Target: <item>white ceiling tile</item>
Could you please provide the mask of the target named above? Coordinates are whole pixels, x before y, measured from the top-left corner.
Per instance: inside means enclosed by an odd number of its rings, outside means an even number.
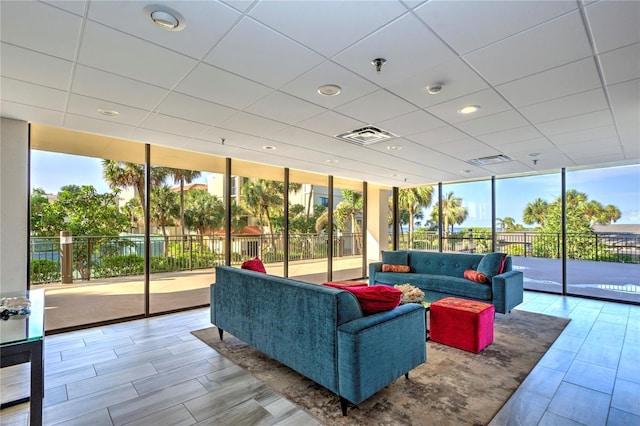
[[[238,20],[240,15],[237,11],[221,3],[214,1],[157,1],[153,3],[174,9],[185,18],[186,26],[182,31],[166,31],[153,24],[143,9],[150,3],[147,2],[124,0],[122,1],[111,0],[107,1],[91,1],[88,15],[90,19],[166,48],[197,59],[203,58],[220,40]]]
[[[26,117],[29,117],[30,122],[58,127],[63,125],[63,112],[13,102],[4,100],[0,100],[0,117],[22,120]]]
[[[481,78],[466,64],[458,58],[456,58],[438,66],[418,73],[412,76],[398,81],[390,85],[388,89],[422,108],[424,108],[475,92],[488,88],[486,82]],[[436,95],[427,94],[426,87],[432,84],[438,84],[442,85],[442,90]]]
[[[2,76],[63,90],[67,90],[69,86],[70,82],[72,67],[72,62],[51,56],[20,48],[3,42],[0,46],[0,72]],[[47,69],[46,73],[41,72],[42,69]]]
[[[610,126],[606,126],[593,128],[588,128],[576,131],[565,133],[548,136],[551,141],[558,146],[566,144],[569,144],[595,140],[608,140],[617,138],[616,128],[611,124]]]
[[[181,148],[191,142],[191,138],[186,137],[173,134],[169,134],[149,129],[139,128],[135,128],[132,133],[131,138],[136,140],[154,145],[164,146],[177,148]]]
[[[333,138],[329,136],[327,136],[293,126],[289,126],[275,133],[270,139],[283,142],[297,147],[301,147],[326,152],[332,152],[336,154],[345,154],[345,150],[352,150],[351,153],[361,152],[361,148]],[[355,150],[360,148],[360,152]]]
[[[371,4],[349,1],[296,1],[290,2],[268,1],[260,1],[250,12],[250,16],[322,54],[329,57],[341,51],[407,11],[399,2],[384,1]]]
[[[605,140],[601,139],[584,141],[578,143],[568,144],[563,144],[560,148],[564,153],[574,159],[587,158],[591,158],[604,155],[615,155],[619,157],[618,159],[622,159],[622,150],[617,138],[612,138]]]
[[[407,138],[424,146],[431,147],[443,143],[467,138],[469,136],[454,127],[448,125],[422,133],[409,136]]]
[[[573,95],[562,97],[545,102],[535,104],[520,108],[520,112],[533,123],[543,122],[596,111],[608,108],[606,97],[602,88],[598,88]]]
[[[246,111],[255,114],[272,119],[293,124],[322,113],[325,109],[313,104],[281,92],[275,91],[261,99],[246,109]]]
[[[400,136],[407,136],[424,132],[431,129],[445,126],[447,124],[422,110],[417,110],[406,114],[387,120],[378,123],[383,129]]]
[[[175,91],[203,99],[233,108],[240,109],[244,108],[272,91],[271,89],[267,87],[211,66],[204,64],[199,64],[175,89]]]
[[[28,105],[37,105],[43,108],[60,111],[64,111],[66,100],[66,92],[64,91],[24,82],[6,77],[0,78],[0,87],[2,87],[2,91],[0,95],[0,99]]]
[[[530,125],[520,127],[506,130],[477,136],[478,139],[492,146],[500,146],[500,148],[505,145],[510,145],[516,142],[519,142],[538,139],[544,136],[534,127]]]
[[[217,125],[217,127],[261,137],[269,137],[278,131],[288,126],[287,124],[244,112],[240,112]]]
[[[171,88],[195,66],[197,62],[193,59],[137,38],[98,24],[89,21],[86,26],[78,60],[78,63],[144,82],[166,88]],[[127,46],[126,50],[120,47]],[[150,68],[154,72],[149,72]]]
[[[602,66],[605,84],[610,85],[634,79],[640,78],[640,42],[599,55]]]
[[[298,123],[297,126],[300,127],[317,132],[322,132],[332,136],[363,127],[366,123],[351,118],[333,111],[327,111],[323,113]]]
[[[211,127],[196,139],[208,141],[212,143],[230,147],[238,148],[248,143],[252,143],[256,140],[263,140],[262,138],[232,131],[231,130],[215,127]],[[222,139],[226,139],[223,144]]]
[[[497,85],[511,81],[549,69],[593,55],[579,12],[576,11],[486,47],[464,56],[465,60],[491,83]]]
[[[530,76],[497,86],[497,90],[516,107],[526,106],[598,88],[601,84],[593,57],[585,59],[568,64]]]
[[[421,22],[413,14],[407,14],[357,43],[340,53],[333,58],[336,62],[359,74],[382,87],[387,87],[395,84],[401,80],[414,75],[418,72],[427,70],[454,58],[454,53]],[[383,65],[381,72],[377,72],[371,61],[376,58],[384,58],[388,61]]]
[[[431,147],[436,151],[456,157],[459,157],[462,152],[465,159],[468,159],[500,154],[500,151],[472,138],[466,138],[468,139],[459,140],[438,145]]]
[[[531,170],[531,167],[518,161],[509,161],[511,162],[500,163],[488,165],[483,166],[482,168],[491,172],[492,175],[500,175],[518,173],[522,173],[523,171],[528,169]]]
[[[174,92],[171,92],[162,102],[156,110],[162,114],[211,125],[215,125],[235,114],[237,110],[189,96]]]
[[[640,145],[640,79],[636,79],[628,82],[616,84],[607,87],[617,128],[624,144],[636,147]]]
[[[80,65],[78,65],[75,71],[71,92],[87,96],[106,100],[120,104],[128,105],[137,108],[151,110],[166,95],[167,91],[158,87],[150,85],[137,81]]]
[[[602,1],[589,5],[585,9],[586,15],[593,35],[596,51],[600,53],[615,49],[627,45],[640,42],[640,2],[636,1]]]
[[[278,88],[324,61],[323,57],[305,47],[251,19],[245,18],[205,57],[204,62],[214,65],[257,82],[273,87]],[[240,56],[239,51],[243,52]]]
[[[52,6],[62,9],[80,16],[84,15],[85,8],[88,2],[87,0],[51,0],[53,1],[45,0],[40,0]]]
[[[426,109],[430,113],[443,120],[449,123],[458,123],[464,121],[473,120],[485,116],[505,111],[511,109],[510,105],[493,89],[482,90],[459,98],[432,106]],[[472,114],[462,114],[458,113],[459,108],[467,105],[476,105],[480,106],[480,110]]]
[[[336,108],[335,110],[356,119],[373,124],[417,110],[417,108],[413,105],[392,94],[385,90],[380,90]]]
[[[134,135],[135,127],[107,120],[103,120],[74,114],[66,114],[64,120],[64,125],[80,131],[98,134],[107,134],[112,137],[127,139],[131,138]]]
[[[593,156],[585,157],[581,157],[571,158],[576,165],[577,166],[590,166],[594,164],[604,164],[622,161],[626,158],[623,156],[615,154],[605,155],[601,154]]]
[[[568,1],[436,1],[430,1],[415,9],[416,13],[450,45],[460,54],[464,54],[498,41],[577,8],[577,3]]]
[[[149,112],[145,110],[134,108],[128,106],[76,94],[70,94],[66,112],[73,114],[92,118],[104,121],[136,126],[146,117]],[[119,115],[112,117],[105,116],[97,112],[99,108],[107,110],[113,110],[118,111]]]
[[[547,136],[567,133],[567,129],[578,130],[587,129],[605,126],[613,126],[613,120],[610,112],[608,109],[602,110],[545,122],[536,124],[536,127]]]
[[[540,153],[541,155],[552,150],[556,152],[557,148],[547,138],[542,137],[532,139],[515,141],[500,145],[497,148],[503,153],[513,158],[518,158],[528,156],[533,153]],[[538,157],[532,157],[528,159],[531,161],[535,158],[540,158]]]
[[[322,106],[328,108],[333,108],[378,90],[378,87],[360,76],[347,70],[331,61],[326,61],[292,81],[283,86],[280,90]],[[340,86],[342,90],[339,95],[331,96],[322,96],[316,90],[323,84],[336,84]]]
[[[75,54],[77,41],[80,33],[82,21],[80,17],[44,3],[33,1],[2,1],[0,19],[0,37],[2,41],[68,60],[73,60]]]
[[[189,137],[198,137],[209,129],[210,126],[200,123],[160,114],[153,113],[148,116],[140,125],[139,127],[173,135],[179,135]]]
[[[238,147],[227,145],[222,145],[218,143],[213,143],[210,141],[198,139],[191,139],[188,143],[184,144],[182,148],[189,151],[214,155],[225,157],[229,157],[233,155],[238,149]]]
[[[500,131],[512,129],[527,125],[528,123],[519,113],[514,110],[508,110],[506,111],[483,117],[458,123],[457,122],[456,127],[472,136],[477,136],[491,133],[495,133],[495,131]]]

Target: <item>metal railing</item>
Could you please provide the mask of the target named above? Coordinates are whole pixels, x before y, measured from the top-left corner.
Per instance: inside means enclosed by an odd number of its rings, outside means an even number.
[[[144,237],[136,235],[128,236],[109,236],[73,237],[71,265],[74,280],[88,280],[114,277],[140,275],[144,273]],[[225,236],[209,235],[187,235],[185,236],[152,236],[150,242],[150,273],[182,271],[211,268],[224,263]],[[30,243],[30,279],[32,284],[60,282],[62,269],[59,237],[32,237]],[[284,262],[284,234],[265,234],[255,236],[232,236],[231,246],[232,254],[232,264],[239,264],[245,260],[258,256],[265,263]],[[289,261],[326,258],[328,251],[328,237],[322,234],[289,234]],[[362,233],[346,233],[334,236],[333,243],[334,257],[362,255]]]

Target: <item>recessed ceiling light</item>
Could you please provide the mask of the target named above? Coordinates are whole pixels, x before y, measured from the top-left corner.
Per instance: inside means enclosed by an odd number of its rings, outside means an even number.
[[[400,145],[392,145],[385,147],[389,150],[398,150],[402,149],[402,146]]]
[[[467,169],[463,170],[461,170],[460,173],[463,174],[467,174],[471,173],[471,170]]]
[[[442,85],[440,84],[434,84],[426,86],[426,89],[429,94],[434,95],[440,93],[442,89]]]
[[[119,115],[119,112],[114,110],[111,110],[99,108],[98,107],[97,112],[103,115],[111,117],[115,117]]]
[[[275,146],[265,145],[267,146],[263,146],[262,149],[267,150],[276,150],[276,147]]]
[[[480,106],[476,105],[468,105],[464,106],[458,110],[458,113],[463,114],[471,114],[477,112],[480,108]]]
[[[334,164],[339,162],[338,160],[332,159],[328,159],[327,158],[326,163]]]
[[[143,10],[144,13],[151,22],[163,29],[169,31],[180,31],[185,28],[186,22],[183,16],[176,11],[163,5],[159,5],[158,4],[145,6]]]
[[[534,153],[530,153],[529,156],[532,157],[537,157],[541,155],[541,153],[535,152]]]
[[[324,96],[334,96],[340,94],[342,90],[340,86],[333,84],[327,84],[319,87],[317,90],[318,93]]]

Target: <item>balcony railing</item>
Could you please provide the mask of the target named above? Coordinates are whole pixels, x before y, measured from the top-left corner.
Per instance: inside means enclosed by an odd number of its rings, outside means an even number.
[[[113,237],[109,236],[73,237],[71,263],[73,279],[86,281],[112,277],[139,275],[144,273],[144,237],[136,235]],[[186,236],[152,236],[150,242],[150,273],[182,271],[211,268],[224,263],[224,236],[209,236],[190,235]],[[32,285],[61,281],[61,253],[59,237],[33,237],[30,243],[30,277]],[[257,236],[232,236],[231,246],[232,254],[232,263],[237,265],[247,259],[259,256],[264,263],[284,262],[284,236],[280,234],[264,234]],[[290,234],[289,239],[289,260],[309,260],[326,258],[328,253],[328,239],[327,235],[311,234]],[[333,249],[334,257],[362,255],[362,233],[345,233],[333,237]]]

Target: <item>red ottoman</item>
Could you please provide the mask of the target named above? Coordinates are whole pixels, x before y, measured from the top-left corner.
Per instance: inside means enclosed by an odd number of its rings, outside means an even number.
[[[430,339],[437,342],[475,353],[478,353],[494,341],[494,315],[495,309],[492,304],[469,300],[447,297],[434,302],[430,306]]]

